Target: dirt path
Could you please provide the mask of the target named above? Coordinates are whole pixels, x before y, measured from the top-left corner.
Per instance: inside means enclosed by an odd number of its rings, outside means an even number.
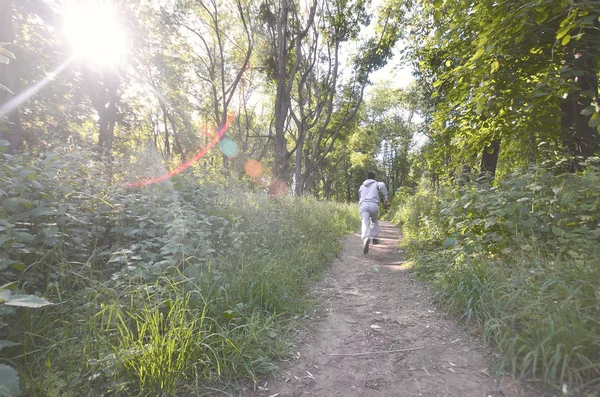
[[[279,374],[272,379],[260,383],[251,395],[258,397],[316,396],[362,396],[366,397],[389,396],[462,396],[466,397],[531,396],[513,385],[503,384],[489,375],[488,365],[480,339],[437,310],[431,302],[432,294],[406,270],[402,268],[403,258],[397,247],[398,231],[393,224],[384,222],[381,226],[380,245],[371,246],[368,255],[363,255],[359,235],[355,234],[344,239],[344,245],[339,258],[335,260],[316,292],[320,293],[322,306],[299,336],[294,359],[281,363]]]

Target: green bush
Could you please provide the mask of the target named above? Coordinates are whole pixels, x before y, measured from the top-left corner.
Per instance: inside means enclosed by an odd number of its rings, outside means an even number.
[[[441,199],[430,190],[419,190],[413,195],[408,197],[400,209],[396,211],[396,217],[392,219],[397,223],[402,224],[403,239],[407,242],[419,242],[419,244],[436,244],[441,241],[444,232],[443,221],[440,215],[440,207],[442,203]]]
[[[268,197],[262,191],[205,170],[190,169],[162,183],[132,189],[118,181],[123,177],[93,160],[94,155],[83,150],[76,154],[66,151],[37,156],[28,155],[8,156],[0,168],[2,209],[0,213],[1,283],[20,293],[42,296],[53,304],[35,310],[21,306],[7,312],[7,301],[0,301],[0,314],[5,325],[0,330],[0,340],[11,341],[0,353],[21,374],[21,389],[28,395],[78,395],[105,392],[121,395],[170,395],[204,387],[216,381],[245,377],[252,378],[273,369],[272,360],[286,353],[286,344],[281,340],[292,318],[307,309],[307,288],[339,249],[338,237],[358,227],[359,221],[355,208],[306,198]]]
[[[415,264],[415,272],[436,285],[436,299],[454,313],[479,325],[487,342],[497,347],[502,353],[501,366],[516,376],[536,378],[556,387],[566,383],[572,391],[597,384],[600,376],[600,260],[600,167],[592,165],[582,174],[555,174],[540,168],[510,175],[492,185],[473,183],[437,190],[421,190],[398,210],[406,245]]]

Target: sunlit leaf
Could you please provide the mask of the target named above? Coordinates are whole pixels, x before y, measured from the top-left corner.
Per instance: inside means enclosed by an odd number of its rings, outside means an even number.
[[[498,61],[493,61],[491,65],[491,69],[490,72],[493,73],[499,70],[500,64]]]
[[[594,113],[588,123],[589,126],[593,128],[600,126],[600,116],[598,113]]]
[[[10,291],[4,290],[0,290],[0,303],[4,304],[8,306],[22,307],[37,308],[49,305],[53,304],[52,303],[42,298],[35,296],[31,295],[17,294],[11,294]]]
[[[236,317],[238,313],[236,311],[232,310],[226,310],[222,312],[222,317],[227,320],[231,320],[235,318]]]
[[[2,90],[14,95],[14,92],[12,91],[6,86],[0,83],[0,90]]]

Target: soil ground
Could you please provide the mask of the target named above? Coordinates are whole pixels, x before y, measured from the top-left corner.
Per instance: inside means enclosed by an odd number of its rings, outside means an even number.
[[[418,396],[511,397],[537,395],[522,388],[519,384],[493,376],[481,340],[476,331],[458,325],[456,319],[445,315],[432,304],[432,293],[403,266],[404,258],[398,247],[399,232],[392,223],[380,222],[380,245],[371,245],[368,255],[363,255],[359,234],[345,237],[340,255],[331,265],[323,281],[315,288],[320,297],[321,306],[300,332],[294,350],[294,358],[280,363],[278,374],[257,384],[249,396],[264,397],[319,396],[402,397]]]

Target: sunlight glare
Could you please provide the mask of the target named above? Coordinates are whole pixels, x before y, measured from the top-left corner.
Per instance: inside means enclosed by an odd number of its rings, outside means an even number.
[[[99,66],[115,66],[124,60],[127,52],[126,35],[125,31],[118,21],[116,10],[112,2],[97,0],[86,0],[77,2],[71,1],[65,11],[65,32],[76,56],[84,60]]]

